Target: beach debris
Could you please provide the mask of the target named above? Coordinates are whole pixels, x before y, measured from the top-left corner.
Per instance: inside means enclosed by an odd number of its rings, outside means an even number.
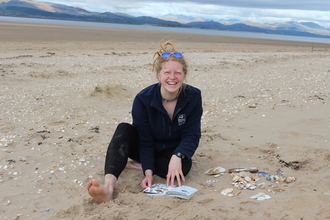
[[[258,172],[258,175],[262,177],[265,177],[267,181],[278,182],[282,184],[287,183],[291,183],[296,181],[296,178],[294,177],[288,177],[284,175],[284,172],[279,169],[277,170],[276,170],[275,174],[270,174],[263,171]]]
[[[55,171],[53,169],[52,171],[51,169],[50,174],[48,178],[50,179],[55,175]]]
[[[6,160],[10,166],[11,163],[16,163],[16,161],[12,159],[7,159],[9,160]]]
[[[257,200],[264,200],[272,198],[265,193],[270,193],[275,194],[286,190],[282,187],[287,187],[289,183],[295,182],[297,178],[293,177],[287,177],[281,169],[277,169],[273,174],[263,171],[258,171],[258,167],[245,167],[241,168],[232,168],[229,174],[232,178],[232,187],[223,189],[220,194],[227,196],[234,197],[238,195],[244,190],[254,190],[258,189],[267,191],[263,193],[260,193],[250,197]],[[206,171],[205,174],[211,175],[215,175],[221,171],[223,171],[226,169],[220,167],[216,167]],[[214,187],[215,180],[208,180],[202,184],[205,188]],[[262,178],[270,182],[270,183],[261,182]],[[245,171],[238,171],[243,170]]]
[[[258,168],[256,167],[243,167],[239,168],[232,168],[228,169],[228,172],[231,173],[237,173],[245,171],[243,172],[249,172],[254,173],[258,172]]]
[[[73,181],[74,184],[78,184],[79,186],[83,186],[83,181],[82,181],[75,179]]]
[[[260,192],[260,193],[253,195],[249,198],[254,199],[255,199],[259,201],[261,201],[266,200],[272,198],[270,196],[264,193]]]
[[[294,177],[287,177],[285,181],[287,183],[291,183],[296,181],[296,178]]]
[[[91,127],[90,130],[91,133],[100,133],[99,130],[100,129],[99,126],[94,126],[96,127]]]
[[[208,175],[217,175],[214,177],[217,177],[222,174],[226,172],[226,169],[222,167],[216,167],[212,168],[206,171],[205,174]]]
[[[232,188],[225,188],[227,189],[223,189],[221,192],[221,194],[229,197],[233,197],[236,196],[241,193],[241,190],[235,190]]]
[[[281,192],[285,190],[278,186],[276,183],[284,184],[291,183],[296,181],[296,177],[289,177],[285,176],[283,172],[279,169],[274,173],[276,174],[270,174],[263,171],[259,171],[258,173],[253,173],[245,172],[233,173],[229,174],[233,176],[232,181],[232,185],[238,189],[241,190],[248,189],[246,190],[264,189],[274,194],[277,192]],[[267,184],[267,186],[264,182],[260,182],[261,178],[262,177],[263,177],[268,181],[272,182],[275,184]]]
[[[235,195],[233,196],[236,196],[241,193],[241,190],[235,190],[233,194]]]
[[[19,159],[19,161],[24,162],[26,162],[26,157],[20,156]]]
[[[4,202],[4,206],[6,206],[10,204],[11,202],[12,201],[8,200]]]
[[[276,157],[278,160],[278,162],[286,167],[290,167],[295,170],[299,170],[300,168],[300,164],[302,164],[298,161],[295,161],[287,162],[281,159],[280,160],[280,155],[277,155]]]
[[[239,173],[234,173],[230,174],[233,175],[232,184],[235,187],[241,190],[244,189],[246,189],[253,190],[257,188],[257,183],[260,179],[260,177],[255,175],[256,176],[250,176],[250,173],[246,172],[241,172]]]
[[[220,180],[206,180],[205,182],[201,184],[201,185],[205,187],[205,188],[214,187],[214,183],[218,182]]]
[[[227,188],[221,191],[222,196],[223,195],[232,197],[235,195],[231,193],[235,190],[232,188]]]
[[[10,135],[3,137],[0,141],[0,147],[9,147],[13,142],[14,144],[14,140],[16,136],[14,135]],[[6,151],[5,148],[4,150]]]

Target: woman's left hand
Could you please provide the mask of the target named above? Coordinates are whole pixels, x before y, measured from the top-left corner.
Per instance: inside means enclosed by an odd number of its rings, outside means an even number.
[[[168,169],[166,185],[171,185],[171,187],[174,187],[174,182],[177,178],[178,186],[182,186],[181,179],[184,183],[185,179],[185,178],[182,172],[182,159],[176,156],[177,155],[172,155],[169,165]]]

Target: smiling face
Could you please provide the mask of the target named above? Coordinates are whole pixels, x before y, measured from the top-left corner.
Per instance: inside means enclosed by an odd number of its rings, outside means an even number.
[[[168,99],[177,97],[178,94],[185,78],[185,74],[183,69],[183,65],[180,62],[172,60],[168,60],[168,61],[163,62],[162,67],[159,73],[158,74],[158,78],[160,82],[161,86],[161,93],[164,98],[168,98]]]

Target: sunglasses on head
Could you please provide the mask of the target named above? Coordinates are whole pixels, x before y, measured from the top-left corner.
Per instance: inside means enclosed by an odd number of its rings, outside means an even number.
[[[177,51],[173,52],[166,51],[168,52],[164,52],[160,55],[164,58],[167,58],[171,56],[172,55],[176,58],[182,58],[183,56],[183,54],[182,53]]]

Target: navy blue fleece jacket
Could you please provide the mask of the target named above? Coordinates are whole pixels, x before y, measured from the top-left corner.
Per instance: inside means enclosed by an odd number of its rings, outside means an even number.
[[[195,87],[185,84],[178,98],[172,121],[162,104],[162,100],[160,90],[160,85],[157,83],[146,88],[137,94],[134,100],[132,109],[133,125],[137,130],[139,134],[140,142],[139,149],[141,162],[143,171],[150,169],[154,172],[155,166],[154,168],[155,157],[165,150],[169,149],[173,149],[173,153],[179,152],[185,155],[185,160],[190,160],[194,154],[198,146],[201,135],[201,117],[203,113],[201,91]]]

